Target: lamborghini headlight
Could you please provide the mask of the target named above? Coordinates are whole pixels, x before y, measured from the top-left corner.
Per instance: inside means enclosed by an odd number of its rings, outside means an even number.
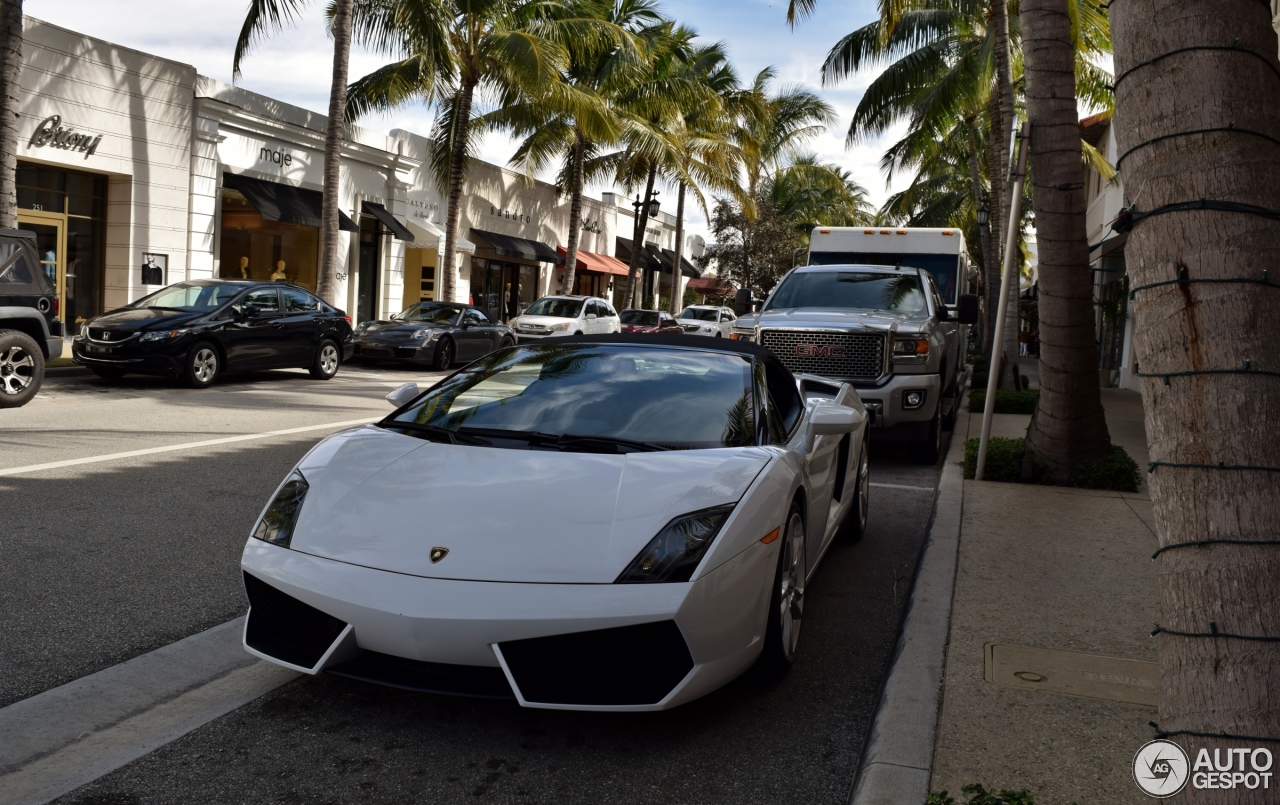
[[[252,537],[283,547],[288,547],[309,486],[304,477],[295,471],[281,487],[263,514],[252,533]]]
[[[617,583],[687,582],[733,509],[733,504],[690,513],[671,520],[640,553],[615,581]]]

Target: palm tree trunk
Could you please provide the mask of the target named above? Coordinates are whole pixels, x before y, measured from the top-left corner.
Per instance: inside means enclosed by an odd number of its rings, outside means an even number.
[[[657,167],[655,163],[650,165],[647,178],[646,191],[637,217],[635,237],[632,250],[625,296],[624,301],[629,306],[635,306],[636,276],[644,246],[644,239],[648,221],[648,202],[651,196],[656,178]]]
[[[1004,153],[1008,136],[1003,131],[998,100],[994,95],[988,105],[990,128],[986,152],[990,205],[990,240],[997,244],[1003,244],[1004,221],[1003,192],[1005,188],[1006,168],[1006,157]],[[991,255],[991,270],[985,278],[984,291],[985,311],[987,322],[983,353],[989,357],[997,351],[992,341],[994,337],[999,293],[1001,256],[998,245],[996,252]]]
[[[1274,325],[1280,318],[1280,292],[1256,281],[1280,249],[1280,221],[1229,210],[1193,209],[1139,219],[1124,248],[1133,295],[1135,368],[1157,376],[1141,378],[1147,433],[1155,466],[1148,477],[1160,547],[1204,540],[1274,540],[1280,516],[1280,472],[1233,467],[1280,468],[1280,443],[1274,428],[1280,406],[1280,381],[1262,373],[1196,374],[1162,377],[1158,373],[1231,371],[1252,360],[1254,370],[1278,371]],[[1145,0],[1114,4],[1110,10],[1117,76],[1115,127],[1124,185],[1140,212],[1203,198],[1280,209],[1280,145],[1246,132],[1280,132],[1280,79],[1277,75],[1276,41],[1267,6],[1254,0]],[[1244,636],[1280,636],[1280,551],[1271,545],[1203,544],[1166,552],[1157,557],[1162,628],[1201,636],[1157,635],[1161,680],[1158,722],[1161,730],[1280,737],[1280,669],[1274,643],[1208,635],[1211,631]],[[1183,802],[1234,805],[1275,802],[1274,781],[1270,788],[1199,791],[1188,785]],[[1270,743],[1198,737],[1191,742],[1210,751],[1247,746],[1276,747]],[[1205,43],[1232,43],[1231,49],[1204,50]],[[1181,272],[1191,282],[1149,287],[1178,278]]]
[[[572,153],[573,169],[569,223],[569,231],[567,236],[566,251],[562,283],[562,293],[573,294],[578,248],[583,189],[583,164],[585,152],[585,139],[580,131],[575,133],[575,140]]]
[[[1026,441],[1030,450],[1047,465],[1052,479],[1068,482],[1079,462],[1101,458],[1110,451],[1110,440],[1099,393],[1098,352],[1094,337],[1094,317],[1085,214],[1086,204],[1081,177],[1081,150],[1075,91],[1074,58],[1067,4],[1076,0],[1022,0],[1021,13],[1027,82],[1027,113],[1031,126],[1030,157],[1034,164],[1033,187],[1039,260],[1041,352],[1040,363],[1041,390]]]
[[[350,49],[352,12],[353,0],[335,0],[332,24],[334,44],[329,110],[327,119],[323,174],[321,258],[317,289],[318,295],[327,302],[335,304],[337,259],[340,246],[339,214],[340,160],[344,134],[348,66]]]
[[[983,260],[983,286],[986,287],[988,277],[998,275],[998,259],[993,252],[990,226],[988,222],[988,226],[979,226],[979,237]],[[975,211],[983,207],[983,190],[980,172],[980,157],[977,140],[970,125],[969,130],[971,150],[970,157],[970,167],[974,196]],[[991,336],[990,331],[985,331],[983,335],[983,344],[987,343]],[[990,208],[988,208],[988,221],[990,221]],[[989,322],[983,321],[984,327]]]
[[[475,81],[465,80],[459,88],[458,107],[453,119],[455,130],[451,138],[451,151],[446,219],[445,242],[438,281],[440,288],[439,299],[448,302],[454,301],[455,292],[457,231],[460,217],[460,205],[466,170],[466,147],[469,130]]]
[[[683,221],[685,201],[686,185],[682,180],[678,187],[674,255],[670,311],[673,316],[677,316],[682,308],[682,296],[679,291],[680,279],[682,275],[683,249],[683,236],[684,232]]]
[[[0,4],[0,33],[4,40],[0,47],[0,228],[17,228],[16,169],[18,139],[17,114],[23,40],[22,0],[3,0]]]
[[[1000,134],[995,143],[1001,158],[998,164],[999,176],[991,178],[993,187],[998,183],[1001,189],[999,228],[1000,243],[1004,243],[1007,235],[1009,213],[1017,201],[1010,197],[1010,185],[1007,181],[1007,154],[1005,150],[1016,115],[1014,91],[1011,70],[1008,0],[992,0],[992,28],[994,37],[996,69],[996,87],[999,104],[999,120]],[[999,388],[1015,388],[1020,387],[1018,367],[1018,334],[1020,325],[1018,313],[1019,299],[1017,276],[1015,273],[1008,304],[1002,349],[1008,373],[1001,372]],[[1018,271],[1019,266],[1003,266],[1003,270]]]

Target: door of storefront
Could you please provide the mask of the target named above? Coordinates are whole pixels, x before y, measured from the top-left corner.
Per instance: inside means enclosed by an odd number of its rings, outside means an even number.
[[[379,246],[380,234],[377,220],[373,216],[365,215],[360,217],[359,250],[359,269],[357,289],[357,321],[368,321],[377,318],[378,312],[377,297],[379,286],[380,251]]]
[[[539,267],[485,259],[474,259],[473,264],[471,285],[472,303],[485,310],[492,318],[505,322],[520,314],[537,299]]]
[[[19,162],[17,171],[18,227],[35,233],[41,266],[55,287],[59,302],[59,314],[70,333],[78,332],[78,324],[101,311],[102,267],[105,249],[105,177]]]

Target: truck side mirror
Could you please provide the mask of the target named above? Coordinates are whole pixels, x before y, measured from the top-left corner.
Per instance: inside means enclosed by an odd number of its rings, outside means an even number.
[[[736,292],[735,296],[733,309],[735,314],[739,316],[748,314],[752,312],[753,305],[752,300],[752,289],[748,288],[741,288]]]
[[[979,318],[979,303],[978,296],[974,294],[960,294],[954,319],[962,324],[976,324]]]

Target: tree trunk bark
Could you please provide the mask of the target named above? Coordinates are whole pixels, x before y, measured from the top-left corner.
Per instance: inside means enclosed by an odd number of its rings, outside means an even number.
[[[999,176],[992,179],[993,187],[998,183],[1001,188],[1000,244],[1006,243],[1010,211],[1018,201],[1010,197],[1010,185],[1007,180],[1007,145],[1016,115],[1014,92],[1011,69],[1008,0],[992,0],[996,71],[996,87],[999,104],[999,124],[1003,131],[995,144],[1000,155]],[[1002,370],[998,388],[1020,388],[1018,364],[1019,301],[1018,282],[1020,274],[1014,273],[1004,332],[1004,344],[1000,347],[1005,356],[1007,373]],[[1002,270],[1019,271],[1019,260],[1012,266],[1003,266]]]
[[[1110,440],[1099,393],[1098,352],[1094,337],[1094,317],[1081,164],[1082,160],[1068,4],[1076,0],[1022,0],[1021,10],[1028,118],[1031,126],[1030,145],[1039,265],[1041,351],[1039,400],[1028,432],[1027,447],[1047,465],[1053,480],[1069,481],[1079,461],[1100,459],[1110,451]],[[1005,327],[1018,325],[1013,319]]]
[[[317,294],[329,304],[336,304],[336,268],[341,239],[339,227],[340,183],[340,159],[345,130],[345,114],[353,0],[335,0],[332,27],[334,45],[329,110],[326,124],[323,175],[321,255],[317,288]]]
[[[466,170],[466,146],[471,118],[471,110],[475,85],[474,81],[464,81],[459,90],[458,110],[454,118],[455,131],[451,139],[451,154],[446,219],[445,242],[438,282],[440,287],[438,299],[448,302],[455,302],[456,255],[457,233],[460,217],[460,205]]]
[[[1280,445],[1275,424],[1280,415],[1280,380],[1261,371],[1280,371],[1274,327],[1280,320],[1280,292],[1256,281],[1280,257],[1280,220],[1232,211],[1193,208],[1139,219],[1125,247],[1134,311],[1134,365],[1144,373],[1234,370],[1248,362],[1258,372],[1141,378],[1153,471],[1147,475],[1161,547],[1198,540],[1276,540],[1280,511],[1280,472],[1231,467],[1280,467]],[[1118,80],[1115,125],[1125,192],[1141,213],[1174,203],[1207,199],[1280,209],[1280,145],[1248,132],[1280,137],[1280,66],[1268,6],[1255,0],[1126,0],[1110,8]],[[1224,637],[1186,637],[1165,633],[1156,636],[1161,678],[1159,729],[1280,738],[1280,664],[1275,643]],[[1204,544],[1161,553],[1158,574],[1162,628],[1197,634],[1215,631],[1243,636],[1280,636],[1280,551],[1273,545]],[[1184,790],[1183,801],[1233,804],[1275,802],[1274,781],[1270,789]],[[1180,736],[1184,748],[1278,747],[1273,743]],[[1145,287],[1178,278],[1181,271],[1189,282]],[[1208,44],[1231,45],[1230,50],[1193,49]]]
[[[644,247],[644,238],[649,216],[648,211],[649,203],[656,177],[656,163],[650,165],[646,185],[646,190],[636,220],[636,228],[631,257],[624,301],[629,307],[636,307],[635,294],[637,288],[636,277]]]
[[[567,237],[565,261],[562,282],[562,293],[572,294],[575,280],[583,190],[583,164],[585,149],[585,141],[581,132],[576,132],[572,155],[573,163],[569,229]]]
[[[990,213],[989,222],[990,240],[997,246],[991,257],[990,264],[992,268],[985,279],[984,290],[984,308],[987,322],[983,353],[990,358],[997,350],[992,341],[994,336],[1000,286],[1000,269],[1004,240],[1005,218],[1003,198],[1007,168],[1004,152],[1008,138],[1008,133],[1003,131],[998,100],[994,95],[988,105],[990,128],[986,153],[989,184]]]
[[[673,316],[677,316],[682,309],[682,295],[679,290],[682,273],[684,228],[683,224],[686,186],[682,180],[678,186],[674,257],[673,262],[672,295],[670,305],[670,311]]]
[[[0,228],[17,228],[16,170],[18,139],[18,107],[20,87],[19,82],[22,60],[23,34],[22,0],[0,0],[0,34],[5,40],[0,45]]]
[[[998,275],[998,258],[993,254],[990,224],[979,227],[980,246],[982,250],[982,282],[985,290],[989,277]],[[973,185],[975,212],[982,207],[984,198],[980,170],[980,155],[976,138],[971,125],[969,130],[971,147],[970,164],[971,180]],[[991,337],[991,330],[983,330],[982,343],[987,344]],[[988,222],[992,211],[988,207]],[[982,325],[987,326],[988,322],[985,318]]]

